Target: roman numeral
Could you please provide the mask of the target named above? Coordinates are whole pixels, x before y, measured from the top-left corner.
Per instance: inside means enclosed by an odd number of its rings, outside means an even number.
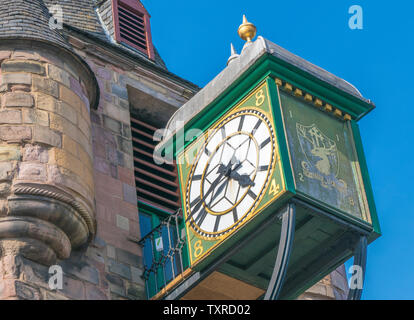
[[[221,128],[222,139],[224,140],[226,137],[226,130],[224,126]]]
[[[211,154],[211,153],[207,148],[207,146],[204,150],[204,153],[208,156],[212,155]]]
[[[252,199],[256,199],[257,197],[257,196],[250,188],[249,191],[247,193]]]
[[[260,145],[260,149],[263,149],[266,145],[270,143],[271,140],[270,137],[268,138]]]
[[[266,171],[268,171],[269,167],[270,166],[266,165],[264,166],[260,166],[258,169],[259,172]]]
[[[203,208],[202,210],[194,221],[198,226],[201,226],[203,223],[207,215],[207,211]]]
[[[199,210],[202,204],[201,196],[200,196],[195,199],[195,200],[190,203],[191,212],[188,217],[187,216],[186,222],[190,220]]]
[[[262,122],[263,121],[259,119],[254,128],[253,129],[252,133],[254,133],[257,129],[258,131],[258,129],[260,126]]]
[[[238,129],[239,133],[242,129],[244,124],[245,116],[242,116],[240,119],[240,121]]]
[[[192,181],[197,181],[201,180],[202,176],[203,175],[194,175],[192,179]]]
[[[234,222],[235,224],[238,220],[238,213],[236,208],[234,208],[233,211],[233,216]]]
[[[214,230],[213,232],[217,232],[218,231],[219,223],[220,225],[221,216],[219,216],[221,215],[217,216],[215,223]]]

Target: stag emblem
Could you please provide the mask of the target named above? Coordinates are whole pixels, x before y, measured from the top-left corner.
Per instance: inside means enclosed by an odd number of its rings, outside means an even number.
[[[314,124],[310,126],[305,126],[297,123],[296,127],[301,148],[306,158],[306,163],[302,163],[302,168],[308,172],[304,173],[308,176],[308,174],[322,176],[325,181],[334,179],[338,174],[338,154],[336,142],[329,138]]]

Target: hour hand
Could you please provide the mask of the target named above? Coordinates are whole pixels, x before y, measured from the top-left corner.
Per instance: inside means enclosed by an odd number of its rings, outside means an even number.
[[[239,182],[240,186],[244,188],[250,186],[255,186],[255,183],[250,179],[249,175],[244,174],[242,175],[234,171],[230,173],[230,178]]]

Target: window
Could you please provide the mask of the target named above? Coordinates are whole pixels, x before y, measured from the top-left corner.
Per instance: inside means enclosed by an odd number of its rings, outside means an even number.
[[[152,43],[150,23],[150,16],[139,0],[113,0],[112,4],[113,6],[113,11],[115,35],[115,39],[117,42],[126,44],[146,54],[150,59],[154,60],[154,51]]]

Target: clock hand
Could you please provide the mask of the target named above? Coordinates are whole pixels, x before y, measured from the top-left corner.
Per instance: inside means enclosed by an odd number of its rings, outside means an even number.
[[[238,173],[234,171],[230,173],[230,178],[239,182],[240,186],[244,188],[250,186],[254,186],[255,184],[250,178],[250,176],[245,174],[241,175]]]
[[[228,179],[225,179],[225,180],[220,186],[217,191],[216,191],[212,197],[211,201],[210,199],[210,204],[213,203],[213,202],[217,197],[223,190],[228,183]]]
[[[221,164],[219,167],[219,175],[211,185],[209,189],[204,196],[204,200],[210,194],[221,181],[221,180],[226,173],[229,169],[231,165],[231,160],[230,162],[227,166],[227,167]],[[203,200],[200,196],[200,199],[198,203],[197,203],[191,211],[191,214],[187,217],[186,222],[188,222],[198,210],[203,202]]]

